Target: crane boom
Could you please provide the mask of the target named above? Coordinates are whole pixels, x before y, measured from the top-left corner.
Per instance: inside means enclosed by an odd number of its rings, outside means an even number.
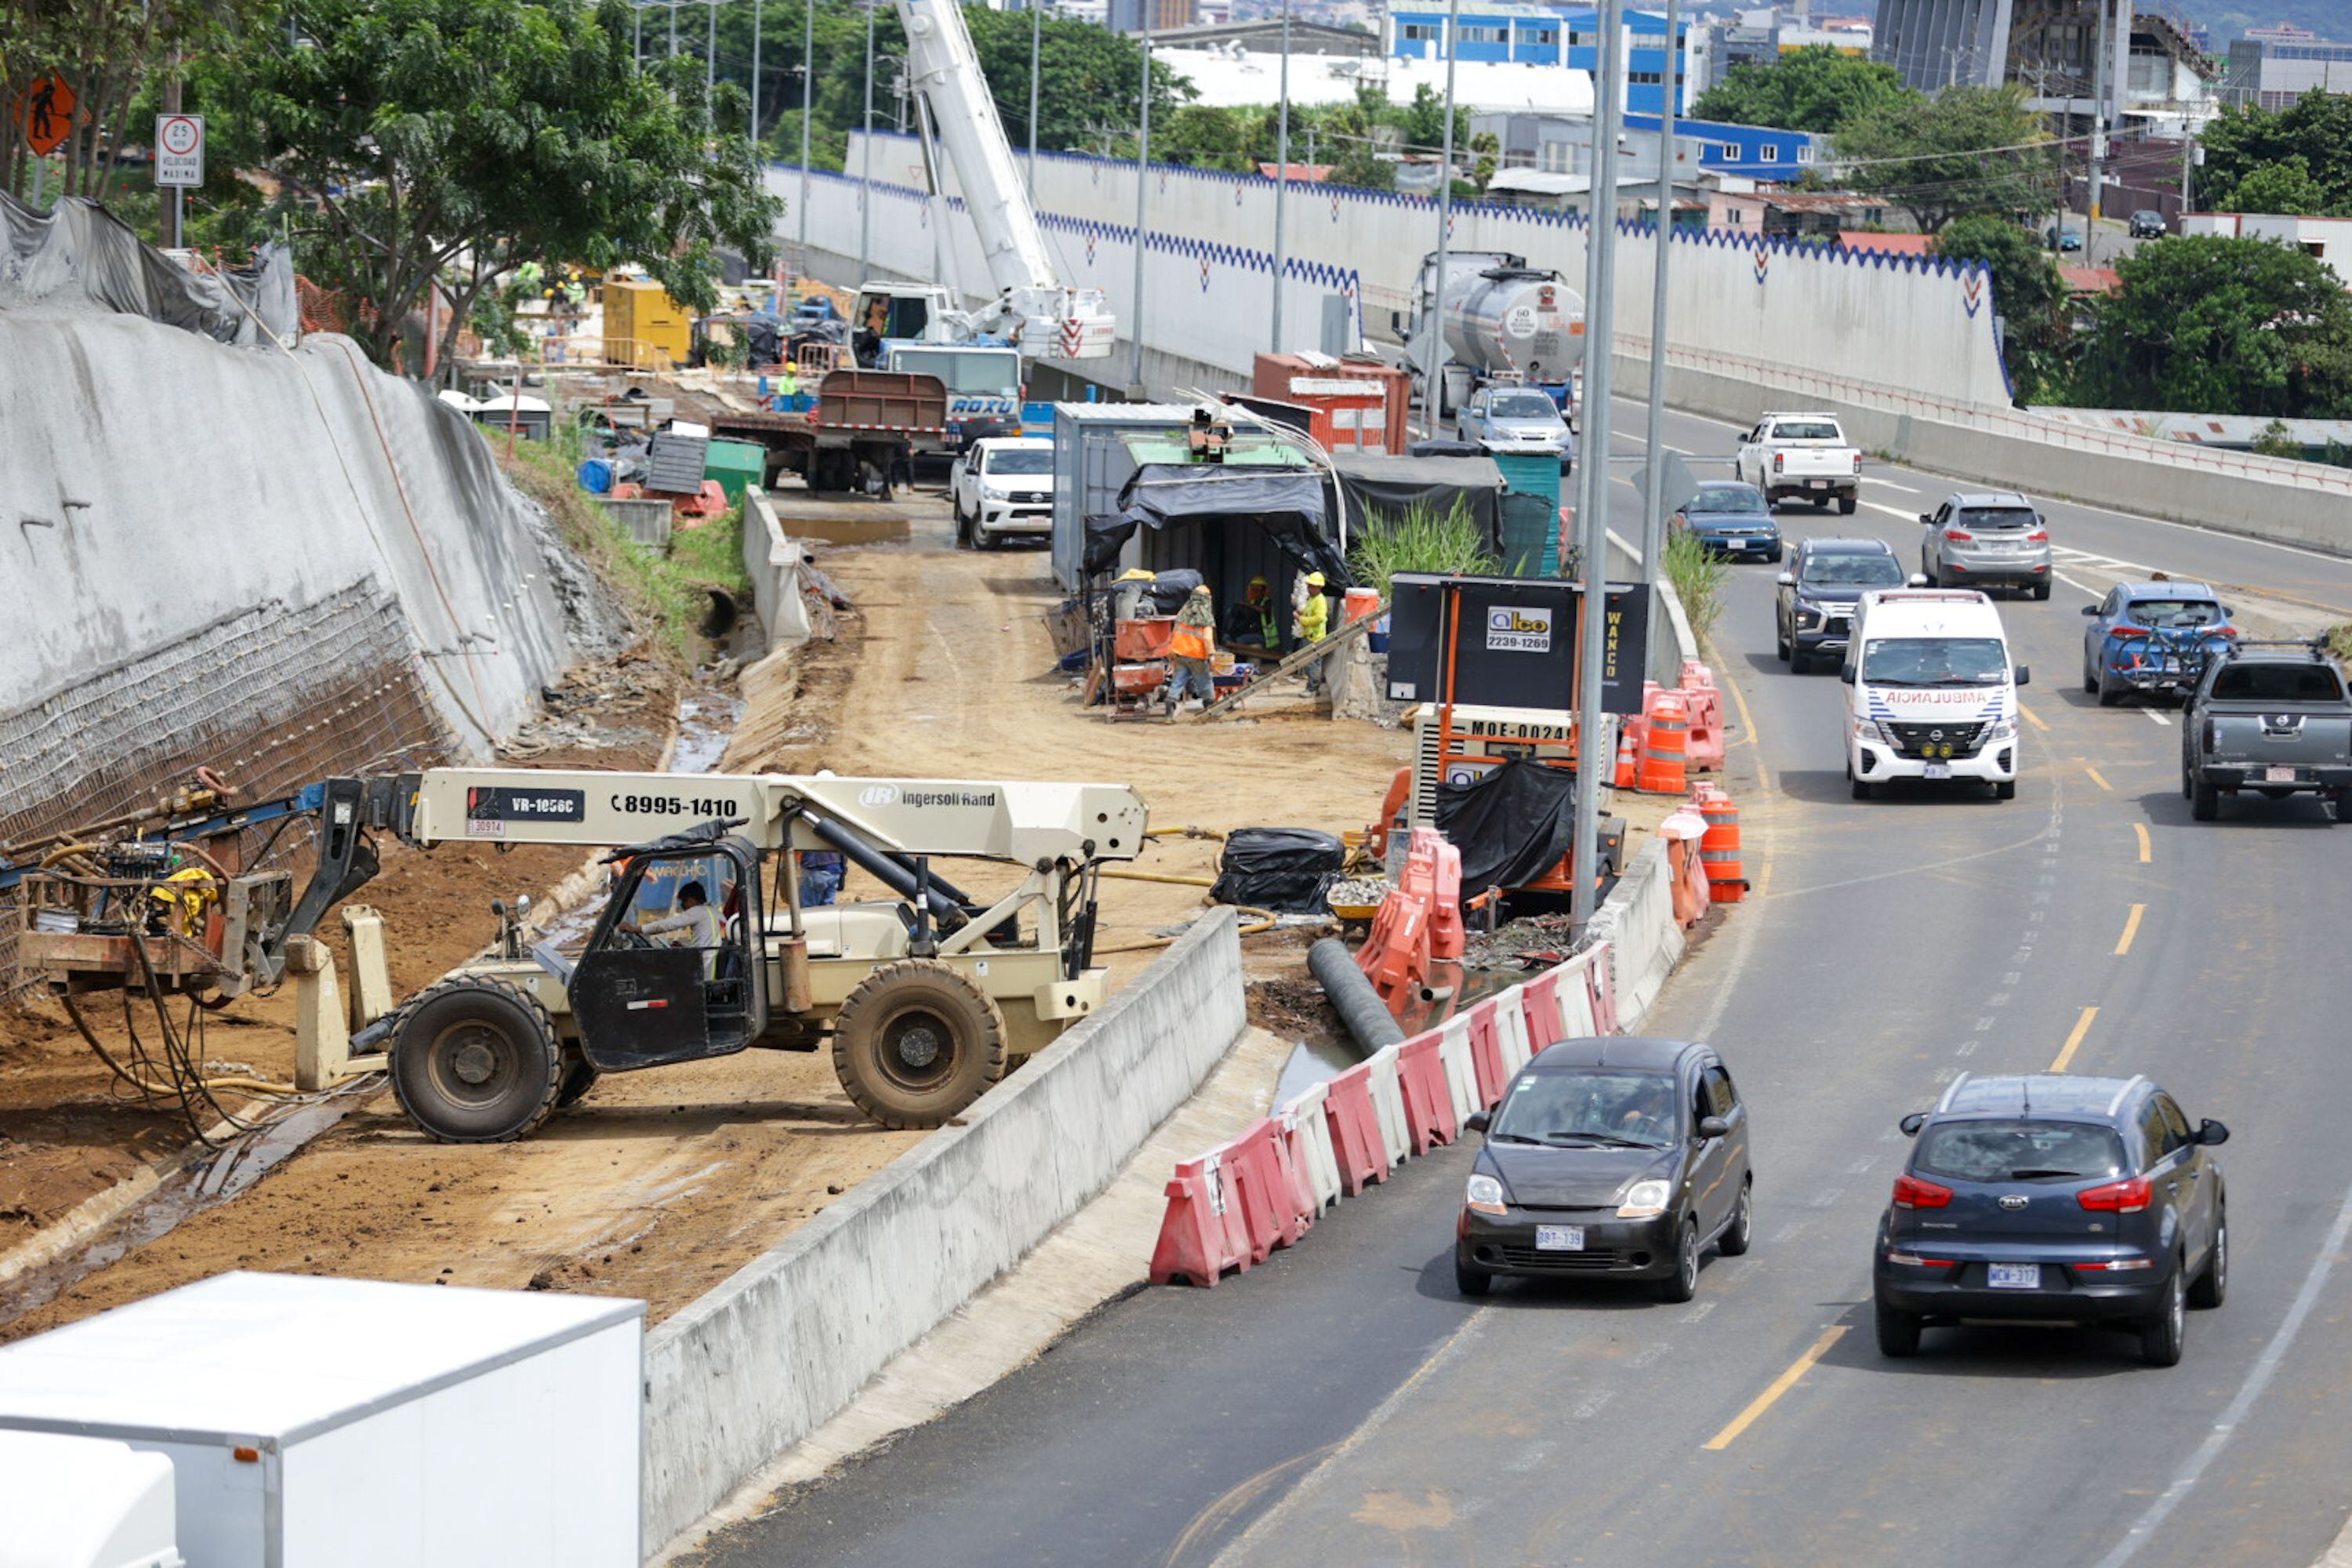
[[[1065,359],[1107,358],[1112,352],[1116,325],[1101,289],[1066,286],[1060,279],[956,0],[896,0],[908,44],[908,75],[928,105],[933,126],[951,162],[980,238],[997,300],[978,315],[982,330],[1019,330],[1022,349],[1032,357]]]

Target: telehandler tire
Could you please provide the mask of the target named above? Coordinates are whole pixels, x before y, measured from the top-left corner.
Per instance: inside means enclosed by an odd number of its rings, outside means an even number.
[[[556,1110],[566,1109],[585,1098],[601,1076],[599,1069],[583,1053],[575,1049],[566,1053],[558,1091],[552,1107]]]
[[[838,1079],[853,1101],[874,1121],[893,1130],[937,1127],[962,1110],[1005,1074],[1007,1059],[1003,1017],[994,1002],[950,965],[935,960],[906,959],[878,966],[850,993],[834,1019],[833,1059]]]
[[[495,979],[459,976],[431,986],[407,1006],[391,1045],[391,1076],[398,1103],[416,1126],[436,1141],[451,1142],[509,1142],[536,1129],[551,1114],[564,1078],[562,1049],[550,1017],[530,995]]]

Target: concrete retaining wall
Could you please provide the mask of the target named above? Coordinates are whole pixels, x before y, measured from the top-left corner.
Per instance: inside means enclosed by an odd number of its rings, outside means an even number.
[[[746,489],[743,536],[743,563],[752,584],[755,605],[771,651],[804,643],[813,634],[801,586],[802,547],[785,534],[762,488],[752,486]]]
[[[1685,950],[1685,935],[1673,915],[1671,881],[1664,840],[1647,838],[1589,925],[1591,938],[1610,942],[1616,1005],[1621,1026],[1626,1033],[1636,1033]]]
[[[1190,1095],[1245,1027],[1239,943],[1233,912],[1221,908],[1202,920],[1099,1013],[1083,1021],[973,1106],[962,1125],[936,1132],[648,1335],[645,1545],[649,1554],[686,1531],[739,1484],[846,1403],[868,1378],[1102,1190],[1159,1123]]]

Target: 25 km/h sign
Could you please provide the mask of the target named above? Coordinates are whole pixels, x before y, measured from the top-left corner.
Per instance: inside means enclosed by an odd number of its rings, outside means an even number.
[[[200,115],[165,114],[157,116],[153,145],[154,184],[163,187],[200,187],[205,182],[205,119]]]
[[[37,79],[26,89],[18,104],[17,116],[29,149],[37,156],[46,157],[55,153],[71,132],[75,122],[78,99],[71,86],[63,78],[54,75]]]

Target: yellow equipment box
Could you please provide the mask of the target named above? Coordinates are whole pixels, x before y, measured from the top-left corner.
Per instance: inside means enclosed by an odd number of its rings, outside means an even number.
[[[657,281],[608,280],[604,284],[604,338],[606,361],[643,368],[658,368],[660,356],[665,354],[673,364],[683,365],[690,355],[692,318],[687,308],[670,297]]]

